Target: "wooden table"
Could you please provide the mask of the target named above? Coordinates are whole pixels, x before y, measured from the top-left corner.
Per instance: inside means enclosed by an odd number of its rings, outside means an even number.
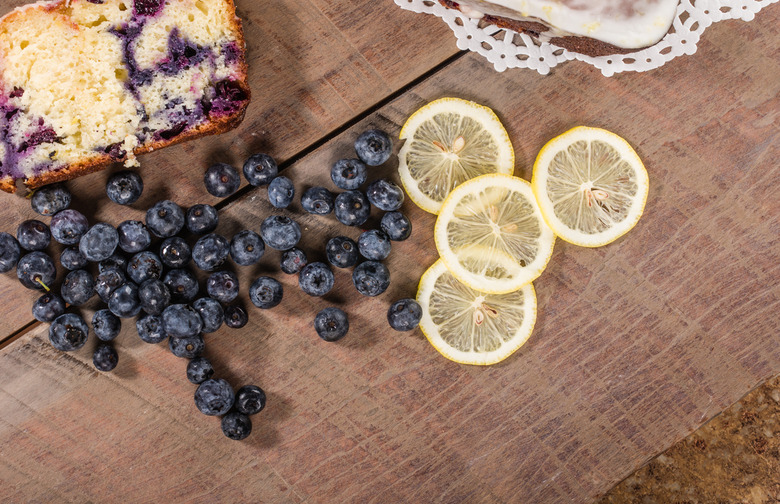
[[[592,251],[558,242],[550,265],[537,283],[539,315],[534,335],[522,349],[501,364],[486,368],[458,365],[440,357],[419,332],[397,333],[388,328],[384,313],[392,300],[414,295],[420,274],[437,258],[432,238],[434,218],[405,201],[403,209],[415,222],[412,239],[396,244],[388,261],[393,281],[388,291],[377,298],[363,298],[354,291],[347,271],[337,271],[335,292],[324,299],[309,298],[278,267],[279,253],[268,251],[258,266],[239,269],[243,286],[262,273],[284,282],[284,303],[270,311],[251,310],[248,327],[207,335],[207,356],[231,385],[258,384],[268,392],[268,408],[254,419],[254,433],[241,443],[223,437],[217,418],[200,415],[192,401],[194,386],[185,379],[185,363],[160,346],[142,343],[128,320],[117,342],[121,362],[113,373],[97,373],[90,362],[94,341],[76,353],[56,352],[47,341],[47,325],[34,322],[29,309],[37,294],[22,287],[12,273],[0,276],[2,348],[0,352],[0,492],[3,502],[514,502],[518,503],[589,502],[659,452],[707,421],[780,369],[780,175],[778,141],[780,121],[780,6],[769,6],[751,22],[724,21],[707,29],[696,55],[676,59],[656,71],[607,77],[578,61],[564,64],[545,77],[524,69],[497,73],[480,56],[458,52],[451,31],[437,18],[403,11],[390,0],[236,0],[246,30],[254,100],[242,125],[233,132],[158,151],[140,158],[147,191],[130,210],[110,203],[102,192],[109,171],[86,176],[71,184],[79,208],[95,222],[141,218],[145,207],[166,196],[185,206],[198,202],[217,203],[202,187],[202,171],[215,160],[240,165],[248,154],[264,150],[277,158],[298,189],[328,183],[329,166],[337,159],[350,156],[357,133],[374,126],[396,135],[408,114],[432,99],[449,95],[472,99],[494,108],[506,126],[516,147],[516,174],[529,179],[535,154],[548,139],[579,123],[604,127],[630,140],[646,163],[652,185],[644,217],[632,232],[612,245]],[[255,229],[271,211],[264,189],[243,189],[240,196],[220,205],[220,233],[229,236],[241,228]],[[296,202],[290,214],[301,223],[309,256],[321,259],[324,240],[338,234],[358,235],[330,218],[305,215]],[[344,307],[351,317],[351,333],[339,344],[325,344],[312,330],[315,311],[332,304]],[[22,219],[35,217],[24,198],[3,195],[2,230],[12,232]],[[397,178],[395,157],[373,174]],[[2,14],[22,2],[1,0]]]

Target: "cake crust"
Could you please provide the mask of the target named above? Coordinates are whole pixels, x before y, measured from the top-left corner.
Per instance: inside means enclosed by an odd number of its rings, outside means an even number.
[[[115,163],[122,163],[136,156],[173,145],[206,136],[225,133],[237,127],[242,121],[251,99],[251,90],[248,84],[248,66],[245,55],[246,44],[240,18],[235,14],[235,5],[233,0],[221,0],[228,6],[233,15],[230,28],[235,37],[234,41],[238,48],[238,67],[235,73],[236,79],[231,81],[231,85],[236,85],[241,94],[241,99],[236,110],[213,118],[209,116],[208,120],[188,128],[169,139],[159,139],[145,142],[132,149],[132,153],[124,153],[118,156],[107,153],[100,153],[83,160],[69,163],[60,168],[17,180],[10,176],[0,178],[0,190],[10,193],[15,193],[17,189],[17,181],[21,180],[28,189],[33,190],[52,183],[65,181],[84,175],[102,170]],[[69,7],[71,0],[52,0],[21,6],[0,18],[0,27],[14,22],[16,16],[22,16],[27,9],[40,9],[48,13],[56,13]]]

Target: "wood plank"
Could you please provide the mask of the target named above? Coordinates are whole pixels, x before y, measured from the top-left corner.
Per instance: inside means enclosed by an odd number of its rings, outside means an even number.
[[[160,348],[142,343],[126,327],[118,342],[122,361],[114,374],[100,374],[91,368],[89,347],[70,355],[52,351],[42,326],[1,351],[0,364],[6,378],[0,388],[0,478],[20,501],[111,500],[133,496],[134,501],[385,502],[590,502],[629,472],[731,404],[758,383],[780,371],[779,222],[778,109],[779,79],[777,8],[769,8],[750,23],[723,22],[709,28],[696,56],[678,59],[653,72],[605,78],[586,66],[571,62],[547,77],[520,71],[497,74],[478,56],[463,57],[286,170],[299,188],[326,182],[329,163],[349,154],[356,133],[372,125],[397,133],[405,118],[422,103],[447,94],[470,98],[493,107],[507,126],[517,152],[517,174],[528,178],[535,154],[547,139],[579,123],[611,128],[635,145],[651,176],[651,191],[644,217],[630,234],[608,247],[591,250],[558,243],[549,268],[536,284],[540,309],[535,335],[516,355],[487,369],[457,365],[438,356],[419,332],[394,334],[383,320],[390,301],[413,294],[418,276],[436,259],[432,239],[433,218],[406,202],[403,209],[414,220],[413,238],[396,245],[387,263],[394,277],[389,291],[375,299],[355,296],[346,271],[337,272],[336,290],[324,299],[308,298],[277,267],[278,253],[268,252],[259,266],[240,270],[243,284],[258,274],[271,274],[285,283],[284,303],[269,311],[252,310],[251,327],[207,336],[207,355],[234,386],[255,382],[269,391],[268,409],[255,418],[255,433],[243,443],[227,442],[219,432],[218,421],[198,414],[192,404],[193,387],[184,380],[185,363]],[[339,344],[324,344],[312,333],[311,316],[330,303],[345,306],[351,317],[351,333]],[[221,232],[256,226],[271,211],[261,189],[224,208]],[[316,258],[327,236],[358,231],[339,227],[332,218],[303,216],[296,205],[292,212],[305,228],[304,248]],[[393,177],[393,160],[378,172]]]
[[[175,146],[142,156],[140,172],[147,188],[142,198],[130,208],[113,205],[104,197],[104,186],[110,171],[84,176],[70,185],[78,199],[74,206],[95,222],[101,220],[117,224],[125,219],[142,217],[144,209],[160,199],[169,198],[186,207],[199,202],[216,203],[203,189],[202,177],[206,167],[215,162],[228,162],[240,168],[247,156],[260,151],[266,152],[283,162],[458,52],[447,26],[431,16],[419,16],[400,9],[391,2],[337,0],[326,2],[295,0],[264,2],[236,0],[237,10],[244,21],[250,83],[254,98],[240,127],[230,133]],[[37,296],[24,292],[24,302],[10,304],[0,322],[0,341],[31,321],[30,304]],[[3,196],[7,204],[0,208],[2,230],[14,234],[19,222],[38,217],[21,197]],[[12,271],[0,277],[0,299],[12,299],[22,291]],[[26,2],[19,0],[0,0],[0,15]],[[60,248],[53,245],[50,252],[58,256]]]

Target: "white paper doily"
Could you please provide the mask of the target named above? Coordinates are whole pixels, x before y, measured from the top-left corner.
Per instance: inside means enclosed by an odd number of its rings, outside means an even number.
[[[394,0],[401,8],[415,12],[433,14],[443,19],[456,35],[458,48],[477,52],[489,60],[499,72],[512,68],[531,68],[543,75],[548,74],[551,68],[563,62],[576,59],[590,64],[601,70],[602,74],[608,77],[621,72],[632,71],[641,72],[657,68],[678,56],[695,54],[700,36],[712,23],[729,19],[752,20],[758,11],[779,0],[681,0],[670,32],[655,45],[632,53],[593,57],[569,51],[546,42],[538,42],[528,35],[481,22],[466,16],[456,9],[446,8],[436,0]]]

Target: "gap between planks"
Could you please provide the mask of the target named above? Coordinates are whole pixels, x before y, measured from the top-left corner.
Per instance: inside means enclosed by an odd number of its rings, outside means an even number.
[[[280,173],[333,140],[352,127],[378,111],[404,94],[440,72],[467,54],[467,51],[461,51],[446,59],[361,112],[352,117],[317,140],[306,146],[279,164]],[[36,320],[32,320],[0,341],[0,352],[29,332],[38,327],[41,323]],[[213,206],[218,210],[223,209],[243,199],[259,188],[247,185],[230,196],[218,202]]]

